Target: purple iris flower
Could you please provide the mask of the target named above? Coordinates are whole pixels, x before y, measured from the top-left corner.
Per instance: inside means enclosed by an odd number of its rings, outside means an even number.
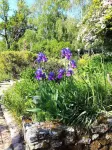
[[[41,68],[40,68],[38,69],[37,70],[35,74],[36,74],[36,79],[39,80],[45,79],[46,77],[45,72],[44,74]]]
[[[65,48],[61,50],[61,53],[62,57],[65,57],[66,48]]]
[[[67,75],[68,77],[73,75],[73,69],[71,68],[69,68],[66,73],[66,77]]]
[[[72,54],[69,48],[65,48],[63,49],[62,49],[61,53],[62,57],[64,57],[69,60],[70,60],[70,59],[72,55]]]
[[[71,49],[66,48],[65,54],[65,58],[69,60],[70,60],[70,59],[72,55],[71,51],[69,50]]]
[[[42,79],[45,79],[46,78],[46,74],[44,72],[42,75]]]
[[[50,72],[48,76],[48,80],[55,80],[55,76],[54,72]]]
[[[76,63],[73,59],[72,61],[71,59],[70,64],[73,69],[76,68]]]
[[[44,53],[40,52],[38,55],[38,58],[36,60],[38,63],[43,62],[47,62],[48,59],[47,58]]]
[[[58,79],[61,79],[63,76],[65,72],[65,69],[60,69],[58,72]]]

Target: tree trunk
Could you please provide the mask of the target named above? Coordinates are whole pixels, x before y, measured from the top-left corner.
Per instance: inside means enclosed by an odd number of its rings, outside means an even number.
[[[8,41],[7,45],[7,49],[10,49],[10,43]]]
[[[7,49],[10,49],[10,43],[8,37],[7,30],[7,26],[8,20],[6,15],[5,18],[5,35],[6,45]]]
[[[10,41],[9,43],[8,38],[6,34],[5,36],[6,44],[6,48],[9,49],[10,49]]]

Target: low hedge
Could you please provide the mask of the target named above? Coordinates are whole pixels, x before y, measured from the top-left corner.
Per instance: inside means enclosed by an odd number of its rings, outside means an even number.
[[[0,81],[13,78],[18,78],[22,70],[30,65],[32,65],[32,64],[34,61],[35,55],[33,53],[26,51],[3,51],[5,52],[0,52]]]

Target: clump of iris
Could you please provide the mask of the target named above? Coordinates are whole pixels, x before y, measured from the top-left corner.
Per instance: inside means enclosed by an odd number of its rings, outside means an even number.
[[[72,54],[70,49],[69,48],[65,48],[61,50],[61,57],[67,59],[64,61],[68,60],[69,61],[68,68],[66,71],[66,76],[68,76],[68,77],[73,75],[74,71],[73,73],[73,68],[74,70],[77,66],[76,67],[76,62],[73,60],[71,60]],[[65,64],[66,64],[66,63],[65,62]],[[65,65],[65,67],[66,67],[66,66]]]
[[[66,69],[62,68],[61,67],[58,71],[57,77],[55,73],[51,71],[52,72],[49,72],[47,77],[49,81],[50,80],[52,81],[55,80],[61,80],[64,76],[65,75],[68,77],[72,76],[74,73],[73,69],[77,68],[76,67],[76,62],[73,60],[71,60],[72,54],[69,48],[65,48],[61,50],[61,57],[64,58],[69,61],[68,68]],[[36,73],[35,73],[37,81],[38,80],[46,79],[46,73],[42,70],[44,69],[40,68],[38,69],[37,69]],[[38,56],[36,60],[39,64],[42,62],[44,63],[47,62],[48,59],[47,58],[45,54],[41,52],[38,54]]]

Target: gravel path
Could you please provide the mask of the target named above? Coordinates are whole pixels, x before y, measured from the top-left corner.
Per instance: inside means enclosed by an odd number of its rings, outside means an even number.
[[[19,130],[18,126],[13,117],[8,110],[4,108],[4,106],[0,104],[0,150],[24,150],[24,147],[22,143],[20,134],[19,133],[20,130]],[[12,81],[8,82],[4,82],[0,83],[0,99],[2,99],[3,93],[6,90],[12,86],[14,82]]]
[[[4,118],[4,116],[0,105],[0,150],[12,150],[12,147],[10,133],[8,127]]]
[[[2,111],[1,104],[0,106],[0,150],[12,150],[12,144],[10,134],[10,132],[8,128],[7,124],[5,120],[4,115]],[[0,83],[0,97],[4,96],[3,95],[3,92],[8,89],[11,85],[12,82],[2,82],[4,83]]]

